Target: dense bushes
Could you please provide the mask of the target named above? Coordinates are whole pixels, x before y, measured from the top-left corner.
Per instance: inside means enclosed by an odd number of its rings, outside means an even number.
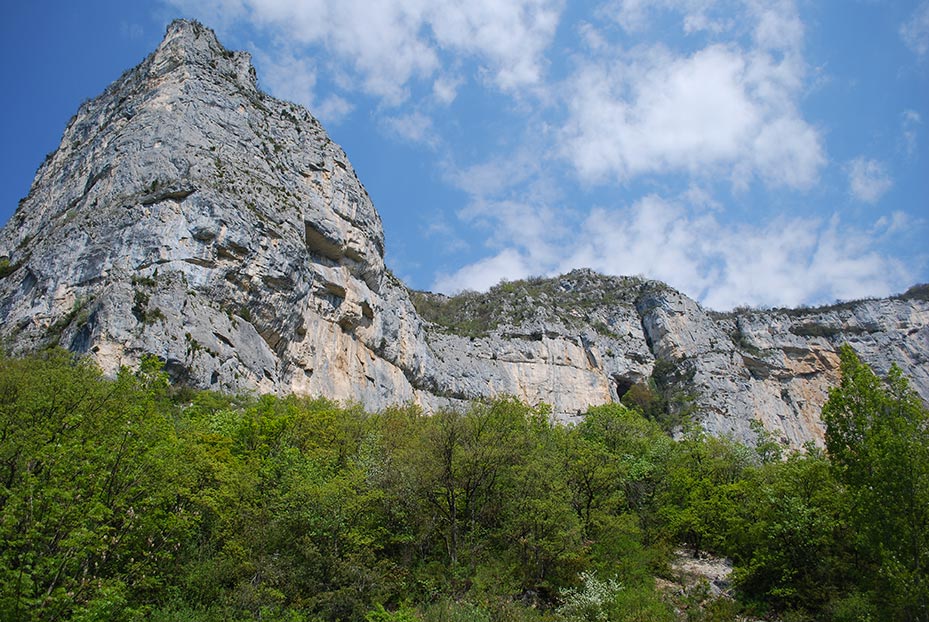
[[[677,442],[634,410],[616,404],[592,409],[582,423],[571,428],[551,424],[545,410],[505,399],[426,417],[412,405],[373,413],[319,399],[229,396],[171,388],[154,360],[108,381],[89,363],[56,349],[28,359],[0,359],[0,620],[326,620],[409,621],[734,619],[740,611],[805,619],[924,619],[926,522],[926,414],[897,373],[886,391],[849,353],[843,354],[845,378],[826,411],[832,462],[817,449],[780,460],[768,441],[754,449],[694,433]],[[728,554],[735,562],[738,601],[691,607],[656,589],[655,576],[667,575],[673,548]],[[867,424],[855,418],[862,403],[871,409]]]

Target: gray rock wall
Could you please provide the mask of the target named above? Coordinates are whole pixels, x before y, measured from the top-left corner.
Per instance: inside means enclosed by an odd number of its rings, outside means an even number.
[[[384,237],[379,216],[344,153],[306,110],[259,92],[248,54],[224,50],[211,31],[196,23],[176,21],[155,53],[80,108],[65,130],[60,147],[41,165],[29,194],[0,235],[0,257],[8,261],[0,279],[0,337],[11,351],[24,352],[56,344],[93,356],[108,374],[150,352],[162,358],[173,376],[198,387],[222,390],[312,394],[361,402],[370,409],[411,401],[429,410],[502,393],[552,405],[555,415],[567,421],[594,405],[618,400],[629,388],[667,371],[696,417],[709,432],[751,440],[753,419],[792,445],[823,438],[818,411],[837,375],[836,346],[847,341],[881,374],[897,361],[925,399],[929,394],[929,305],[925,295],[848,304],[821,310],[713,314],[664,284],[579,271],[554,279],[502,285],[485,295],[451,299],[408,291],[384,266]],[[464,305],[468,320],[428,316]]]

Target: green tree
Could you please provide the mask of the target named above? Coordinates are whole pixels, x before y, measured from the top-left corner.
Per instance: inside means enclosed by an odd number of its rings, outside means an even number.
[[[859,533],[863,550],[876,564],[876,598],[887,620],[929,621],[929,412],[895,364],[883,382],[861,361],[848,345],[841,347],[841,384],[831,391],[823,410],[823,419],[826,424],[826,445],[839,478],[847,487],[851,496],[852,520]]]
[[[106,381],[92,364],[58,349],[20,360],[0,359],[0,544],[0,619],[100,619],[124,617],[145,610],[139,606],[165,594],[171,583],[176,550],[198,523],[184,496],[176,493],[185,487],[185,476],[176,455],[172,420],[157,408],[167,386],[157,364],[148,360],[139,376],[122,369],[116,381]]]
[[[444,533],[448,560],[453,567],[462,561],[461,553],[473,548],[473,540],[468,539],[479,526],[485,526],[499,519],[500,474],[520,460],[519,441],[531,410],[515,399],[501,399],[486,403],[476,403],[466,412],[447,410],[437,413],[425,421],[426,441],[421,456],[421,472],[425,478],[424,496],[431,509],[438,513]],[[475,559],[468,559],[473,566]]]
[[[577,429],[577,436],[583,441],[594,446],[587,457],[593,459],[582,462],[589,468],[596,466],[604,450],[609,457],[609,464],[604,466],[612,475],[602,473],[592,481],[598,489],[603,487],[602,477],[614,477],[614,485],[618,487],[617,502],[621,497],[622,503],[615,510],[628,510],[638,513],[643,523],[643,528],[650,529],[655,523],[656,498],[675,444],[655,422],[648,420],[636,411],[615,403],[591,408]],[[614,494],[608,487],[602,490],[608,495]]]
[[[723,554],[728,553],[730,537],[742,529],[738,511],[743,502],[745,491],[742,481],[755,458],[752,450],[729,439],[709,436],[695,431],[677,443],[671,456],[662,491],[661,513],[665,527],[677,540],[687,544],[696,558],[702,550]]]
[[[522,427],[524,440],[519,443],[520,451],[519,459],[504,475],[503,520],[498,537],[502,549],[509,552],[511,574],[515,576],[523,593],[536,595],[544,601],[549,601],[554,597],[558,583],[571,580],[580,568],[584,549],[579,518],[571,502],[572,497],[562,459],[565,430],[544,416],[529,417],[528,425]]]
[[[741,592],[751,600],[782,610],[791,609],[810,612],[822,612],[831,600],[842,594],[848,586],[853,556],[849,541],[850,533],[845,517],[846,501],[843,488],[837,480],[823,451],[809,447],[805,453],[795,453],[783,462],[771,462],[754,471],[743,483],[744,501],[736,511],[742,517],[741,528],[730,532],[729,543],[735,562],[734,579]]]

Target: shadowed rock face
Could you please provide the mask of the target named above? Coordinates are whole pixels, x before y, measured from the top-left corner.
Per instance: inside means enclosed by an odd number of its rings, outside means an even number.
[[[924,288],[894,299],[858,302],[816,310],[713,314],[661,283],[578,271],[553,279],[501,285],[487,294],[455,298],[410,292],[385,269],[381,220],[344,154],[306,110],[259,92],[248,54],[224,50],[211,31],[194,22],[175,21],[156,52],[82,107],[67,126],[60,146],[39,169],[29,194],[0,235],[0,257],[8,261],[0,276],[0,336],[15,353],[55,344],[92,355],[108,374],[150,352],[162,358],[174,377],[196,386],[229,391],[294,392],[358,401],[373,409],[413,400],[428,409],[501,393],[552,405],[557,416],[568,420],[591,405],[614,401],[658,371],[710,432],[750,440],[752,419],[794,445],[823,437],[818,411],[837,375],[836,346],[847,341],[881,374],[897,361],[925,399],[929,394],[929,303]]]

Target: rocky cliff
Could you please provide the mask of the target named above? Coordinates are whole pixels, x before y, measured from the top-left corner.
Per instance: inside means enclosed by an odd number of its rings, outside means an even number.
[[[490,395],[513,394],[532,403],[547,402],[563,420],[628,394],[658,399],[671,413],[685,411],[711,431],[751,440],[753,419],[793,446],[823,436],[818,414],[827,388],[836,381],[837,345],[847,341],[880,373],[897,361],[925,399],[929,393],[929,297],[924,286],[894,299],[865,301],[818,309],[715,314],[661,283],[577,271],[559,278],[502,284],[486,294],[466,294],[453,298],[409,291],[384,266],[384,235],[378,214],[345,155],[306,110],[260,92],[248,54],[224,50],[211,31],[196,23],[176,20],[155,53],[81,107],[66,129],[60,147],[41,165],[29,193],[0,235],[0,337],[14,353],[56,344],[93,356],[108,374],[150,352],[162,358],[174,378],[199,386],[227,391],[293,392],[361,402],[371,409],[412,401],[430,409]]]
[[[712,312],[662,283],[630,277],[606,277],[582,269],[555,279],[537,279],[499,285],[486,294],[464,294],[453,298],[421,293],[412,294],[422,316],[431,320],[426,340],[440,364],[434,374],[437,387],[454,387],[459,397],[474,398],[494,391],[514,394],[530,402],[548,402],[563,419],[582,413],[589,404],[620,400],[663,399],[666,410],[691,415],[713,434],[729,434],[749,442],[755,438],[751,421],[758,421],[778,439],[796,447],[808,441],[821,442],[824,431],[818,414],[830,387],[838,382],[838,347],[847,342],[879,373],[884,375],[895,361],[925,400],[929,393],[929,286],[919,286],[896,298],[860,301],[813,309]]]

